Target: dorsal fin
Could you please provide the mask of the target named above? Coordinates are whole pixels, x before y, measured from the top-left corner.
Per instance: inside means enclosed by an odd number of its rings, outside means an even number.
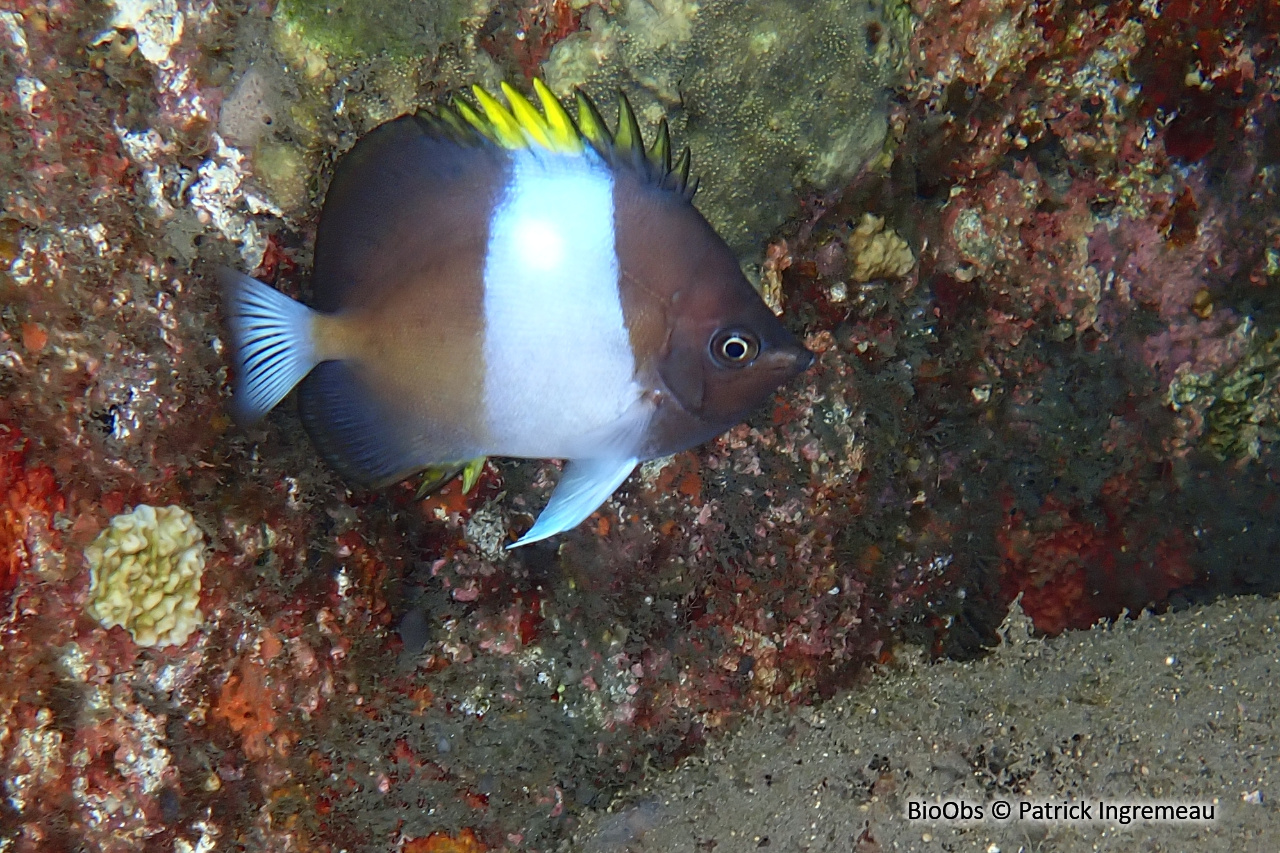
[[[614,135],[615,148],[619,150],[643,151],[643,137],[636,117],[634,112],[625,96],[619,91],[618,98],[618,113],[617,128]]]
[[[592,100],[580,90],[575,90],[576,122],[541,79],[533,79],[537,104],[505,82],[499,87],[506,105],[494,94],[479,86],[472,86],[475,104],[459,98],[436,112],[420,114],[420,118],[438,133],[462,142],[487,143],[508,149],[539,147],[562,153],[579,154],[588,145],[612,166],[630,168],[642,174],[652,183],[691,200],[697,184],[691,181],[689,150],[685,148],[673,166],[671,152],[670,130],[665,119],[660,122],[652,144],[646,149],[638,119],[626,96],[618,92],[618,119],[614,131],[610,129]]]
[[[666,174],[671,173],[670,137],[668,124],[665,118],[660,121],[657,134],[649,150],[649,159]]]
[[[578,114],[578,125],[582,136],[596,146],[598,150],[612,149],[614,142],[613,136],[595,105],[585,93],[580,90],[575,90],[575,95]]]

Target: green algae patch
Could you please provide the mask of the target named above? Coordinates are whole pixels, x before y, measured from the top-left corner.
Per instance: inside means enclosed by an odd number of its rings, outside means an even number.
[[[441,44],[459,39],[462,35],[465,23],[476,15],[478,5],[470,0],[442,0],[426,3],[415,0],[384,0],[374,3],[348,2],[326,2],[322,0],[281,0],[277,13],[286,26],[293,28],[304,41],[344,61],[356,61],[383,54],[398,58],[421,58],[435,55]]]
[[[666,116],[677,145],[691,147],[695,174],[701,179],[697,205],[741,259],[759,260],[763,243],[797,208],[797,196],[811,190],[826,192],[843,185],[885,147],[889,94],[903,72],[904,45],[911,27],[909,10],[896,0],[888,4],[829,0],[801,4],[764,0],[632,0],[605,8],[588,8],[579,31],[558,43],[541,69],[556,94],[567,96],[578,86],[607,104],[612,89],[624,90],[645,127]]]
[[[1246,348],[1241,358],[1230,367],[1208,374],[1195,374],[1187,370],[1180,371],[1169,388],[1168,399],[1174,410],[1191,409],[1209,450],[1220,460],[1259,459],[1265,446],[1280,440],[1280,332],[1264,338],[1248,320],[1234,336],[1243,339]]]
[[[1208,441],[1214,452],[1222,459],[1243,458],[1260,458],[1263,443],[1270,444],[1280,437],[1277,420],[1280,396],[1280,332],[1268,339],[1256,338],[1252,349],[1236,368],[1220,378],[1213,389],[1216,398],[1207,413]]]

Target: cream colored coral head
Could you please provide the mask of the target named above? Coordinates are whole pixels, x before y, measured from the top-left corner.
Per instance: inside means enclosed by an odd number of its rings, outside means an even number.
[[[117,515],[84,552],[91,571],[90,601],[86,610],[105,627],[123,626],[141,646],[182,645],[203,619],[198,606],[205,555],[204,535],[189,512],[177,506],[159,507],[139,505],[131,512]]]

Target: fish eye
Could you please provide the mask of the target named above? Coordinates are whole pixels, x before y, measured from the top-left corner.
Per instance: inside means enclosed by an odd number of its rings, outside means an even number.
[[[726,330],[718,333],[713,337],[710,350],[714,360],[720,365],[726,367],[740,367],[751,363],[759,353],[759,341],[752,333],[741,330]]]

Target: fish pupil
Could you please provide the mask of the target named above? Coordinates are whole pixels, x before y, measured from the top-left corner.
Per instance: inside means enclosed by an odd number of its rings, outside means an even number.
[[[739,331],[721,332],[712,342],[712,353],[716,361],[725,366],[739,367],[749,363],[755,358],[759,351],[759,345],[755,338],[748,333]]]

